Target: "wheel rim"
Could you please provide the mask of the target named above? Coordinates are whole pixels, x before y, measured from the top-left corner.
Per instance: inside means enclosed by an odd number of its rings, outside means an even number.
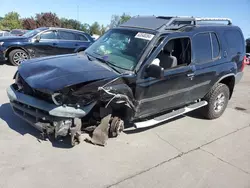
[[[16,52],[13,57],[13,62],[14,60],[15,64],[19,65],[22,61],[29,59],[28,58],[27,54],[24,52]]]
[[[220,93],[217,97],[214,104],[214,111],[217,113],[221,112],[224,107],[225,103],[225,95],[222,93]]]

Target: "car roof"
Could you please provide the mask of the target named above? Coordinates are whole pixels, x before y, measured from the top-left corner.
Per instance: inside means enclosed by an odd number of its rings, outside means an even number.
[[[86,34],[85,32],[78,30],[65,28],[55,27],[47,27],[47,29],[63,30],[68,31],[69,31],[81,33],[85,33]]]
[[[137,17],[132,17],[131,19],[124,23],[119,26],[119,28],[141,29],[155,31],[163,33],[169,33],[179,31],[185,31],[200,30],[204,29],[205,30],[210,29],[220,28],[222,29],[232,27],[232,23],[231,19],[227,18],[199,18],[187,16],[183,17],[174,16],[135,16]],[[227,24],[223,24],[220,22],[224,21],[222,22],[228,22]],[[213,21],[212,23],[210,22]]]

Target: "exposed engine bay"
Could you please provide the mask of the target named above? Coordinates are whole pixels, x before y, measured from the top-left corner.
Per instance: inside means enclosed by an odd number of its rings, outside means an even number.
[[[105,146],[109,137],[117,137],[124,129],[124,121],[129,121],[130,118],[135,110],[132,91],[127,85],[122,77],[122,76],[107,80],[101,79],[103,80],[92,81],[82,84],[66,87],[59,91],[52,94],[37,90],[30,87],[18,73],[15,76],[15,84],[12,85],[12,89],[15,95],[11,96],[11,92],[8,92],[9,98],[14,97],[11,101],[14,112],[22,118],[42,132],[43,138],[49,138],[60,139],[64,137],[70,137],[70,144],[73,146],[81,142],[81,135],[83,132],[89,134],[91,138],[86,141],[96,145]],[[31,97],[31,105],[27,99],[24,103],[21,95]],[[53,110],[57,109],[61,108],[61,111],[54,113]],[[49,105],[53,105],[52,110],[47,110]],[[39,104],[39,100],[43,101],[43,104]],[[17,92],[20,96],[20,99],[17,95]]]

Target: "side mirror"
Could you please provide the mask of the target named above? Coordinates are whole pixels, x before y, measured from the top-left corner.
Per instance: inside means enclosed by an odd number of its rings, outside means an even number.
[[[164,70],[161,66],[151,63],[153,64],[151,64],[147,67],[146,72],[148,77],[152,77],[155,78],[160,79],[164,77]]]
[[[39,35],[38,34],[35,38],[35,42],[39,42],[41,40],[41,36]]]

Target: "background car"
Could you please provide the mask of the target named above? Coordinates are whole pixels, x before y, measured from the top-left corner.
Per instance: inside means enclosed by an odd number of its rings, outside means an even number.
[[[11,36],[10,32],[6,31],[0,31],[0,37],[2,37]]]
[[[14,65],[19,65],[23,60],[31,58],[48,56],[65,54],[83,51],[90,45],[95,41],[92,38],[89,34],[79,31],[75,30],[62,28],[57,28],[44,27],[29,31],[22,36],[14,37],[6,37],[0,39],[0,60],[9,60],[10,63]]]
[[[250,53],[250,38],[249,38],[247,39],[246,40],[246,53]]]
[[[11,35],[17,36],[21,36],[25,34],[28,30],[18,29],[14,29],[10,31]]]

